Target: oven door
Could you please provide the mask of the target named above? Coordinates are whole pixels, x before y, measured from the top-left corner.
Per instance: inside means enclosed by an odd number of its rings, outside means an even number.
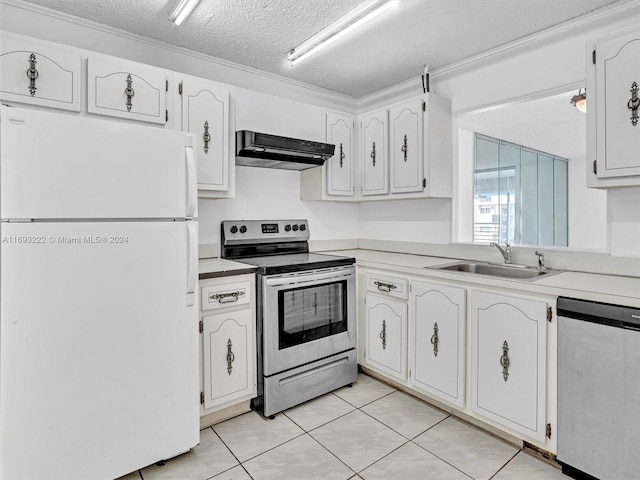
[[[350,266],[309,272],[302,272],[284,275],[271,275],[263,277],[263,355],[264,375],[268,376],[356,347],[355,307],[355,268]]]

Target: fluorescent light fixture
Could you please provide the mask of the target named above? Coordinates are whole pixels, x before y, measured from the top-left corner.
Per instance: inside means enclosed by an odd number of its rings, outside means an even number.
[[[190,14],[197,5],[200,0],[180,0],[171,14],[170,13],[169,20],[171,21],[177,26],[181,24]]]
[[[398,0],[368,0],[307,40],[298,46],[291,50],[287,57],[291,62],[292,66],[305,59],[377,16],[395,4]]]

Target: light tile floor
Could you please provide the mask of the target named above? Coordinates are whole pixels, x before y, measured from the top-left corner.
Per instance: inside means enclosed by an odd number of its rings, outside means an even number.
[[[299,480],[333,480],[362,479],[366,480],[415,479],[444,480],[566,480],[559,469],[505,442],[459,420],[427,404],[361,373],[352,388],[346,387],[279,414],[271,421],[253,412],[242,415],[201,431],[201,443],[191,451],[168,461],[162,466],[153,465],[123,477],[119,480],[269,480],[276,479]]]

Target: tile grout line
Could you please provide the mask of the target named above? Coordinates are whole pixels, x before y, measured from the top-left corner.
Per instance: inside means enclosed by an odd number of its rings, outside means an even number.
[[[249,473],[243,464],[236,455],[217,432],[215,430],[213,425],[209,427],[220,440],[222,443],[236,460],[238,464],[224,471],[217,474],[218,475],[219,475],[232,469],[239,465],[246,472],[249,477],[249,478],[253,480],[253,476]],[[210,477],[215,478],[215,474],[214,477]]]
[[[409,441],[411,441],[421,435],[425,433],[445,420],[452,415],[445,412],[446,416],[442,419],[438,421],[434,424],[422,431],[416,435],[410,438],[385,423],[367,412],[359,408],[363,413],[379,423],[383,425],[401,436]],[[364,406],[370,405],[376,402],[374,401]],[[380,398],[385,398],[384,396]],[[431,405],[425,404],[429,406]]]
[[[314,437],[308,432],[305,432],[309,437],[324,449],[331,455],[353,472],[353,475],[350,476],[349,479],[353,478],[353,476],[358,474],[358,472],[357,472],[343,461],[332,452],[324,445],[321,443]]]
[[[499,468],[497,472],[490,477],[489,480],[491,480],[495,478],[514,458],[522,452],[522,449],[519,449],[506,463]]]
[[[436,458],[440,460],[444,463],[448,465],[473,480],[475,478],[463,471],[459,468],[445,460],[436,454],[432,452],[426,448],[416,443],[412,440],[409,441],[418,447],[432,455]]]
[[[366,415],[404,438],[407,441],[402,444],[378,459],[374,462],[358,472],[358,475],[368,468],[372,466],[407,444],[411,443],[422,449],[458,471],[469,478],[474,478],[447,462],[428,450],[413,442],[413,440],[441,423],[452,416],[450,414],[446,414],[445,418],[442,419],[412,438],[408,438],[404,435],[371,415],[360,407],[359,410]],[[364,407],[370,405],[381,399],[386,397],[396,392],[400,392],[400,390],[396,390],[394,391],[362,406]],[[425,401],[424,403],[428,405]]]

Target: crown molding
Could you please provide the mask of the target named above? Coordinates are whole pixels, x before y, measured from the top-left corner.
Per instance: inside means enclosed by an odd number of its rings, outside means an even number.
[[[640,0],[621,0],[620,2],[612,6],[602,8],[587,14],[548,28],[454,63],[432,70],[429,75],[431,80],[437,80],[458,74],[468,69],[481,67],[509,56],[517,55],[559,38],[566,37],[568,33],[577,33],[598,27],[610,22],[623,20],[635,15],[640,15]],[[403,97],[422,93],[421,76],[417,76],[392,86],[357,99],[358,110],[361,112],[391,99]]]
[[[19,0],[0,0],[0,8],[6,5],[60,21],[70,23],[111,35],[117,36],[127,40],[142,43],[154,47],[163,49],[180,55],[184,55],[222,67],[255,76],[265,77],[271,80],[311,93],[316,96],[353,110],[357,107],[357,100],[352,97],[299,81],[216,57],[191,50],[147,37],[122,30],[90,20],[85,19]],[[241,88],[255,89],[255,86],[241,85]],[[75,48],[88,49],[71,45]],[[55,42],[56,40],[45,39]]]

